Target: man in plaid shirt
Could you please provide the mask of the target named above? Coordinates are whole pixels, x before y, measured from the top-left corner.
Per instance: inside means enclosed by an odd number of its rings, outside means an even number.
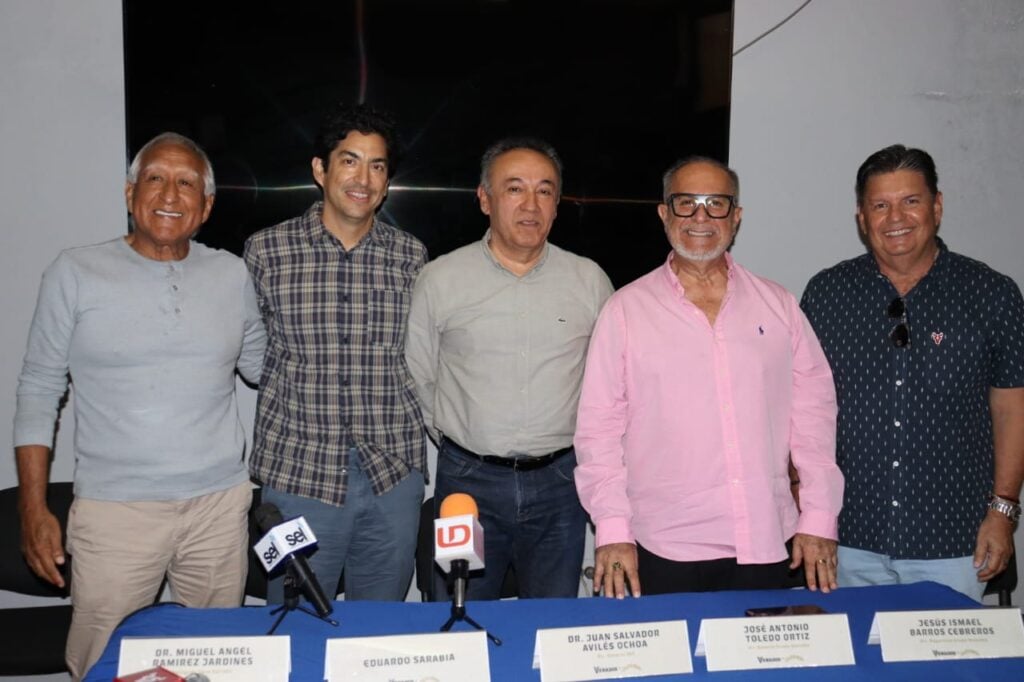
[[[324,195],[305,214],[256,233],[246,243],[244,257],[253,278],[269,338],[259,394],[251,472],[263,485],[263,501],[275,504],[286,518],[303,515],[318,536],[318,548],[309,561],[322,586],[332,597],[344,569],[346,600],[404,600],[413,569],[415,543],[426,468],[424,427],[404,358],[404,343],[412,286],[428,255],[418,239],[375,218],[376,211],[385,198],[395,165],[396,133],[392,118],[369,107],[339,105],[325,120],[315,142],[312,172]],[[284,586],[279,578],[270,582],[268,602],[282,602]]]

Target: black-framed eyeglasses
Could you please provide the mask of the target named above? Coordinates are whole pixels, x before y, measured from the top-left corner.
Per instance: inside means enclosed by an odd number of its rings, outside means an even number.
[[[723,194],[706,194],[677,193],[669,195],[666,202],[675,216],[682,218],[687,218],[695,215],[700,206],[704,206],[707,217],[714,219],[722,219],[730,215],[735,203],[735,196]]]
[[[889,337],[895,347],[900,348],[904,348],[910,346],[910,334],[909,327],[906,320],[906,306],[902,297],[896,297],[891,301],[886,310],[887,317],[894,320],[900,320],[900,322],[894,326],[890,332]]]

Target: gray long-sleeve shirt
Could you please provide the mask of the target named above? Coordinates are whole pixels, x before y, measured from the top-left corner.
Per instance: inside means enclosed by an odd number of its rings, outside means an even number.
[[[236,256],[193,242],[186,258],[179,261],[155,261],[137,254],[121,237],[104,243],[63,251],[44,273],[17,391],[14,445],[51,445],[59,402],[71,378],[75,400],[75,494],[87,498],[118,501],[186,499],[231,487],[246,480],[244,432],[237,413],[234,368],[250,381],[258,381],[266,337],[244,262]]]

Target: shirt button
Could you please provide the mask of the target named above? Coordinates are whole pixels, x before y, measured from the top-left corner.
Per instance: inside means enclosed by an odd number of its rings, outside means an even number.
[[[177,291],[178,291],[179,287],[176,285],[172,285],[172,290]]]
[[[900,427],[901,426],[901,422],[899,420],[895,420],[894,423],[894,424],[896,427]]]
[[[179,314],[181,313],[181,309],[176,307],[174,310],[175,310],[175,313]]]
[[[347,336],[342,338],[342,343],[344,344],[348,344],[349,342],[349,336],[348,338]]]
[[[898,468],[900,466],[900,462],[898,461],[894,461],[893,460],[892,465],[894,468]]]
[[[899,502],[897,500],[893,500],[892,502],[892,506],[894,507],[898,507],[899,506]]]
[[[895,383],[897,387],[898,386],[902,386],[903,384],[903,380],[901,379],[897,379]]]

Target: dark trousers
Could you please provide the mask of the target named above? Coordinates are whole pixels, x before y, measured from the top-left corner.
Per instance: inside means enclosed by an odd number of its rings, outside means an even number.
[[[479,520],[485,532],[485,569],[479,573],[471,573],[467,590],[467,600],[499,599],[506,572],[511,568],[515,572],[520,598],[577,597],[580,583],[587,517],[577,497],[573,474],[576,463],[575,452],[570,452],[542,468],[528,471],[519,471],[478,460],[454,443],[444,438],[439,449],[435,493],[436,505],[453,492],[469,493],[476,500],[479,510]],[[436,581],[434,599],[447,600],[444,582]]]
[[[643,595],[650,595],[683,592],[698,592],[730,590],[785,589],[803,585],[803,568],[798,568],[796,572],[791,573],[788,567],[790,559],[770,564],[738,564],[735,558],[728,558],[699,561],[674,561],[655,555],[638,544],[638,569]],[[787,552],[791,549],[787,542]]]

